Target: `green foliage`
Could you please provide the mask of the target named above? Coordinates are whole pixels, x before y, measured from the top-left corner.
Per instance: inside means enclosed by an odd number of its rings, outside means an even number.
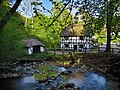
[[[3,4],[0,4],[0,20],[1,20],[3,16],[7,13],[7,12],[9,9],[10,11],[9,4],[6,0],[1,3]],[[4,7],[6,8],[3,8]]]
[[[103,28],[105,23],[105,12],[102,11],[105,9],[106,8],[102,8],[106,5],[101,1],[100,1],[90,0],[92,1],[87,0],[83,0],[81,4],[81,2],[79,2],[81,5],[81,7],[79,7],[79,11],[76,13],[80,13],[82,16],[82,18],[84,25],[85,34],[88,36],[94,36],[95,33],[99,33]],[[102,15],[101,13],[102,12]]]
[[[5,26],[3,31],[1,32],[0,33],[0,62],[9,60],[13,59],[14,60],[19,57],[24,55],[24,50],[22,45],[21,40],[26,37],[26,33],[23,25],[24,24],[24,23],[23,22],[24,22],[20,15],[17,13],[15,13],[11,18],[7,24]],[[9,8],[7,4],[7,1],[6,3],[4,2],[0,7],[0,19],[2,19],[3,15],[7,13],[5,12],[7,12]],[[22,24],[20,23],[23,23],[23,24]]]
[[[49,26],[55,18],[55,16],[57,16],[61,9],[64,5],[62,3],[58,5],[59,6],[53,6],[52,10],[53,16],[49,16],[49,17],[43,14],[38,14],[32,18],[34,19],[32,20],[35,22],[31,23],[32,21],[31,19],[28,20],[27,27],[28,31],[30,31],[30,34],[32,38],[33,36],[38,38],[40,41],[44,43],[47,48],[52,48],[59,47],[60,39],[60,33],[63,29],[64,28],[69,24],[71,23],[71,15],[68,14],[70,13],[66,10],[63,11],[63,12],[51,26]],[[56,4],[55,5],[58,3],[60,2],[56,2]],[[30,26],[33,25],[33,28]]]
[[[52,48],[59,47],[60,39],[60,34],[61,30],[62,30],[72,22],[72,17],[66,8],[60,15],[57,19],[56,17],[58,14],[59,16],[59,14],[66,3],[61,3],[60,0],[56,0],[56,1],[51,3],[55,3],[54,4],[51,11],[52,15],[51,16],[47,16],[39,13],[34,16],[33,19],[34,22],[32,24],[32,18],[27,19],[26,28],[24,28],[24,17],[21,16],[17,13],[14,14],[4,28],[5,29],[1,32],[0,33],[0,60],[5,60],[14,59],[20,56],[24,55],[24,50],[20,41],[29,35],[31,37],[35,37],[45,44],[46,47],[48,48]],[[99,43],[100,42],[106,42],[106,31],[105,27],[106,19],[106,0],[101,2],[101,0],[99,2],[97,1],[92,0],[92,1],[87,0],[83,0],[82,4],[81,1],[77,0],[77,1],[72,2],[72,4],[68,6],[71,11],[74,2],[79,11],[82,16],[83,21],[84,25],[83,25],[86,35],[95,35],[95,37],[97,37]],[[118,40],[120,43],[120,37],[118,33],[120,31],[120,27],[119,23],[120,19],[119,13],[120,15],[119,8],[119,0],[112,0],[111,4],[111,8],[110,8],[113,15],[112,16],[111,29],[114,34],[112,37],[113,42],[117,42]],[[10,9],[10,5],[7,0],[3,0],[3,2],[4,3],[0,4],[0,20],[3,18]],[[50,54],[43,53],[35,55],[32,56],[34,57],[41,58],[50,57],[52,57],[48,55]],[[41,3],[32,3],[35,5],[43,4]],[[64,58],[59,58],[59,56],[55,58],[58,59],[62,60]],[[53,21],[54,20],[55,20],[53,24],[51,25],[50,25]],[[79,6],[81,7],[77,7],[77,5]],[[50,0],[52,1],[54,0]],[[33,25],[33,29],[32,27]]]
[[[86,32],[86,35],[92,35],[92,36],[96,34],[96,32],[99,36],[100,37],[101,35],[101,34],[100,34],[102,30],[109,32],[114,33],[114,38],[115,40],[117,36],[118,38],[118,33],[120,29],[120,25],[119,24],[120,21],[120,17],[119,13],[120,15],[119,9],[120,5],[120,1],[118,0],[103,0],[104,1],[100,0],[98,1],[96,0],[83,0],[82,2],[80,1],[75,1],[75,2],[77,5],[80,4],[82,5],[79,7],[77,8],[79,8],[77,13],[80,13],[82,15],[82,19],[84,23],[84,28]],[[106,30],[105,28],[105,25],[108,25],[106,24],[107,20],[108,18],[108,24],[110,25],[106,26]],[[107,36],[108,37],[107,40],[108,42],[108,39],[111,39],[110,35],[107,34],[109,36]],[[100,41],[104,41],[106,39],[104,38],[102,39],[100,39]],[[106,36],[107,35],[105,34],[101,36],[103,36],[106,37]],[[107,1],[108,1],[108,7],[106,7],[107,5]],[[108,13],[107,11],[108,9]],[[108,30],[109,29],[111,30]]]

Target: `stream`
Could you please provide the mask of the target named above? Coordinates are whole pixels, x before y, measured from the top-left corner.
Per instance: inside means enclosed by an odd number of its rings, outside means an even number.
[[[45,71],[46,70],[49,68],[51,70],[48,71],[47,71],[47,75],[51,77],[47,78],[45,78],[43,82],[43,79],[39,80],[41,76],[42,78],[43,77],[42,75],[46,73],[46,72],[45,72],[37,71],[39,70],[30,66],[33,65],[34,67],[33,63],[31,64],[28,63],[23,65],[19,64],[18,63],[15,67],[18,71],[22,73],[19,77],[12,77],[4,78],[0,78],[0,90],[119,90],[119,89],[115,83],[108,80],[103,76],[94,72],[90,71],[86,72],[80,72],[80,69],[78,68],[70,68],[66,69],[63,67],[54,66],[50,65],[46,65],[48,66],[48,68],[44,67],[45,69],[41,69]],[[48,72],[50,71],[55,72],[54,76],[52,72],[51,76]],[[37,66],[41,66],[41,65],[37,63]],[[42,68],[44,68],[43,67],[39,67]],[[52,71],[51,69],[52,69],[54,70]],[[28,67],[29,65],[29,69]]]

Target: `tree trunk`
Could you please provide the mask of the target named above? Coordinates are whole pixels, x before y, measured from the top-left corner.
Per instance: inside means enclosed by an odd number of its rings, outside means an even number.
[[[10,18],[14,13],[20,4],[22,0],[17,0],[13,7],[12,7],[8,13],[4,16],[0,22],[0,33],[2,31],[7,22],[8,22]]]
[[[110,8],[111,4],[111,0],[108,2],[108,0],[107,1],[107,21],[106,25],[107,33],[107,37],[106,50],[104,51],[109,52],[111,51],[111,43],[110,45],[111,39],[111,27],[112,17],[111,6]]]

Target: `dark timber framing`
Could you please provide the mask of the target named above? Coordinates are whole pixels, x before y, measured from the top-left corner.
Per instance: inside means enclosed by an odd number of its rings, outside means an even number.
[[[91,42],[92,44],[91,39],[92,38],[82,35],[84,36],[79,35],[79,36],[74,34],[74,33],[69,30],[74,26],[70,25],[69,26],[62,30],[60,34],[60,48],[62,49],[69,50],[73,50],[80,51],[89,50],[90,46],[91,48]]]

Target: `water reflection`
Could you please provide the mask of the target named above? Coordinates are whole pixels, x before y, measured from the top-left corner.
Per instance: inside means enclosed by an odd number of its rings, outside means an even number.
[[[76,76],[77,78],[74,77],[73,79],[72,77],[67,81],[70,83],[74,83],[78,88],[79,86],[80,90],[113,90],[111,89],[110,89],[108,85],[107,86],[107,82],[105,78],[104,77],[94,73],[87,73],[83,75],[79,75],[79,76],[80,77]]]
[[[12,78],[0,79],[0,90],[37,90],[35,89],[39,86],[35,83],[35,79],[31,76],[29,77],[24,77],[16,78]]]
[[[36,81],[34,77],[32,76],[28,77],[23,78],[22,82],[20,82],[24,84],[29,83],[36,83]]]
[[[107,83],[104,77],[101,76],[94,73],[87,74],[87,77],[85,79],[84,81],[83,79],[83,86],[81,87],[86,87],[85,90],[88,88],[96,88],[98,90],[104,90],[106,86],[106,82]],[[85,84],[86,84],[86,85],[85,86]]]

